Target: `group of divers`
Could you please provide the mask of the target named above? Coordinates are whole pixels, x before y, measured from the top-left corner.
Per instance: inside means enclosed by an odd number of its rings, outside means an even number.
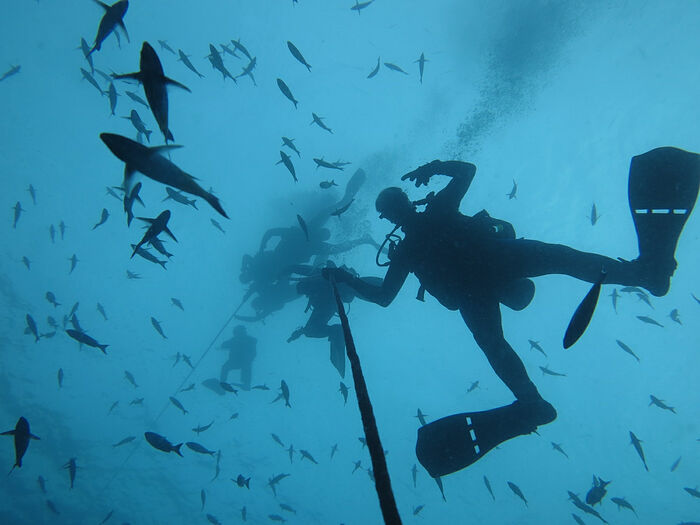
[[[266,231],[256,254],[243,256],[240,280],[248,288],[234,316],[241,322],[260,322],[302,296],[311,312],[306,323],[288,336],[288,343],[302,336],[329,340],[331,364],[345,378],[348,335],[346,327],[331,321],[338,311],[334,290],[344,304],[358,298],[387,308],[393,301],[411,272],[420,280],[419,300],[427,292],[448,310],[458,311],[496,374],[514,394],[514,403],[485,411],[454,414],[420,426],[416,450],[418,460],[441,487],[440,478],[470,465],[507,440],[531,433],[557,419],[556,409],[542,397],[502,332],[500,306],[520,311],[529,305],[535,294],[534,277],[562,273],[593,285],[575,312],[562,340],[565,348],[574,345],[591,321],[602,285],[616,285],[641,288],[658,297],[667,294],[676,267],[675,250],[683,228],[694,207],[700,183],[700,155],[672,147],[660,147],[632,158],[628,178],[629,204],[637,235],[640,256],[630,261],[579,251],[567,246],[518,238],[511,223],[491,217],[485,210],[468,217],[458,209],[476,173],[476,166],[467,162],[435,160],[402,176],[420,188],[437,175],[449,177],[448,185],[418,201],[413,201],[397,186],[383,190],[376,199],[376,211],[395,226],[380,246],[368,235],[333,243],[326,221],[347,211],[366,178],[359,169],[348,182],[341,200],[328,203],[311,216],[297,216],[298,224]],[[139,71],[112,77],[140,82],[167,145],[150,148],[120,135],[105,132],[99,136],[115,156],[124,162],[124,207],[129,223],[141,183],[133,184],[133,175],[138,172],[150,179],[190,195],[201,197],[222,216],[228,218],[218,198],[163,155],[175,147],[168,125],[167,85],[186,87],[165,76],[158,55],[147,42],[142,44]],[[255,343],[241,324],[224,346],[231,352],[218,380],[207,385],[214,390],[227,390],[229,371],[241,369],[240,388],[250,389]],[[370,245],[387,259],[385,277],[361,277],[351,268],[335,266],[330,259],[362,245]],[[121,0],[105,9],[93,47],[85,55],[90,56],[117,27],[123,29],[128,0]],[[176,240],[167,223],[171,213],[167,210],[149,220],[146,233],[133,248],[132,257],[145,245],[157,246],[163,233]],[[579,510],[606,521],[592,506],[603,501],[608,483],[597,476],[584,501],[571,491],[568,497]],[[31,440],[40,439],[30,431],[28,420],[20,416],[14,429],[1,434],[14,436],[16,467],[20,467]],[[181,453],[162,435],[145,431],[145,440],[158,451]],[[65,330],[74,340],[105,351],[105,347],[79,329]],[[631,442],[648,471],[640,440],[630,431]],[[618,506],[635,510],[624,498],[612,498]],[[283,380],[280,395],[289,406],[289,392]],[[520,487],[509,481],[510,489],[526,502]],[[76,466],[74,460],[66,465],[74,479]],[[689,495],[700,498],[698,490],[686,486]],[[28,317],[28,329],[40,338]],[[273,238],[279,239],[274,248],[267,247]]]

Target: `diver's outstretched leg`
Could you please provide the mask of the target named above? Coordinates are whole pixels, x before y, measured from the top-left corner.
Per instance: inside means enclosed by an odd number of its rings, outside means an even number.
[[[234,363],[229,359],[222,365],[220,375],[220,381],[223,382],[227,382],[227,379],[230,372],[236,368]]]
[[[243,389],[247,391],[251,389],[252,371],[252,362],[243,364],[240,368],[241,371],[240,376],[240,382]]]

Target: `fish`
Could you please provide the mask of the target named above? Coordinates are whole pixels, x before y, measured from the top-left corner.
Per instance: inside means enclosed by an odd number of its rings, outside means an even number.
[[[289,505],[288,504],[280,503],[279,505],[282,510],[295,514],[297,514],[297,511]]]
[[[285,448],[285,446],[281,440],[276,434],[272,433],[271,436],[273,440],[277,443],[283,448]]]
[[[289,50],[295,59],[305,66],[310,73],[311,70],[311,65],[309,65],[305,59],[302,54],[298,49],[291,41],[287,41],[287,46]]]
[[[682,323],[680,320],[678,309],[673,309],[669,314],[669,316],[673,321],[678,323],[678,324],[682,325]]]
[[[66,226],[63,220],[61,220],[59,224],[59,231],[61,236],[61,240],[64,240],[64,235],[66,227]]]
[[[37,479],[37,481],[43,494],[45,494],[47,493],[46,488],[46,484],[45,486],[46,480],[40,474]]]
[[[419,60],[414,61],[414,63],[418,63],[419,65],[419,78],[421,85],[423,80],[424,67],[424,63],[428,61],[425,57],[423,51],[418,59]]]
[[[631,443],[635,449],[639,456],[642,461],[646,471],[649,471],[645,458],[643,450],[641,445],[642,441],[638,439],[636,435],[631,431],[629,432]]]
[[[253,60],[251,55],[244,45],[240,42],[240,38],[237,40],[231,40],[231,43],[234,45],[235,49],[241,51],[249,60]]]
[[[31,270],[31,261],[25,256],[22,257],[22,262],[26,267],[29,270]]]
[[[201,488],[200,497],[202,505],[200,510],[203,510],[205,505],[206,499],[206,494],[203,488],[202,490]]]
[[[106,349],[109,345],[105,344],[101,344],[96,340],[83,332],[77,330],[71,329],[67,329],[66,332],[69,336],[78,342],[94,348],[99,348],[106,356]]]
[[[114,512],[112,509],[101,522],[100,525],[102,525],[111,519],[112,516]]]
[[[348,394],[349,389],[348,388],[341,380],[339,391],[343,397],[344,401],[344,404],[347,404]]]
[[[493,500],[495,501],[495,496],[492,489],[490,482],[486,476],[484,474],[483,479],[484,483]]]
[[[295,109],[297,108],[298,102],[294,97],[290,89],[282,79],[278,78],[276,80],[279,88],[283,95],[294,104]]]
[[[251,477],[246,478],[241,474],[239,474],[236,479],[230,479],[241,488],[245,487],[249,489],[249,484]]]
[[[249,76],[253,82],[254,86],[257,86],[255,79],[252,73],[257,63],[257,58],[253,57],[242,71],[236,78],[239,78],[243,76]]]
[[[145,135],[146,139],[150,144],[150,136],[153,130],[148,130],[145,124],[136,110],[132,109],[128,117],[121,117],[128,120],[129,120],[137,131]]]
[[[354,466],[352,473],[354,474],[355,471],[362,468],[361,465],[361,460],[356,460],[358,461],[353,462]]]
[[[152,254],[142,247],[137,248],[137,245],[131,244],[132,249],[134,249],[136,254],[148,261],[154,263],[161,265],[163,269],[167,269],[165,265],[168,261],[160,260]],[[140,275],[132,273],[127,270],[127,277],[131,279],[137,279],[141,278]]]
[[[139,248],[145,243],[149,243],[159,235],[159,234],[164,232],[177,242],[177,240],[172,232],[168,227],[168,222],[171,216],[170,210],[164,210],[155,218],[138,217],[138,219],[148,223],[150,225],[140,241],[134,248],[132,252],[131,258],[133,258]]]
[[[597,213],[597,211],[595,203],[593,203],[592,206],[591,213],[589,217],[592,227],[596,224],[600,217]]]
[[[157,40],[162,49],[164,49],[170,52],[175,55],[176,55],[175,51],[168,45],[167,41],[163,40]]]
[[[123,30],[129,42],[129,37],[123,19],[129,6],[128,0],[119,0],[110,6],[100,1],[96,2],[103,7],[105,12],[99,24],[93,47],[89,51],[88,55],[90,55],[95,51],[99,51],[104,40],[115,30],[117,26]]]
[[[195,428],[192,429],[193,432],[197,433],[198,436],[201,432],[203,432],[207,430],[213,425],[214,421],[212,419],[212,421],[210,424],[202,426],[200,425]]]
[[[699,304],[700,304],[700,299],[697,297],[692,293],[691,294],[691,295],[695,301]]]
[[[131,91],[125,91],[126,94],[134,101],[140,104],[141,104],[148,109],[150,109],[150,108],[149,104],[136,93]]]
[[[549,369],[547,367],[539,366],[544,376],[545,375],[565,377],[566,377],[566,374],[556,372]]]
[[[62,467],[69,471],[70,486],[70,490],[74,488],[74,483],[76,476],[77,469],[76,458],[70,458],[68,462]]]
[[[388,62],[384,62],[385,67],[386,67],[391,70],[394,71],[408,75],[408,73],[402,69],[402,68],[395,64]]]
[[[223,80],[227,77],[231,78],[235,84],[236,80],[227,69],[224,64],[222,58],[220,54],[213,44],[209,44],[209,48],[210,52],[207,57],[209,60],[213,68],[221,72]]]
[[[83,78],[86,80],[99,91],[102,96],[106,94],[105,92],[100,86],[91,73],[82,68],[80,68],[81,73]]]
[[[105,208],[104,207],[101,213],[101,217],[98,223],[97,223],[93,226],[92,230],[94,230],[98,227],[106,222],[109,217],[109,211]]]
[[[617,302],[619,297],[620,297],[617,291],[617,289],[613,289],[613,292],[608,295],[612,298],[612,302],[615,313],[617,313]]]
[[[579,497],[575,494],[568,490],[569,498],[575,506],[584,512],[592,515],[596,517],[605,523],[608,523],[597,511],[590,506],[581,501]]]
[[[76,302],[72,307],[68,315],[69,318],[71,318],[75,316],[79,307],[79,302]],[[77,330],[80,330],[80,328],[76,327]]]
[[[126,270],[127,278],[128,279],[141,279],[141,278],[140,274],[135,273],[131,272],[128,270]],[[156,261],[163,264],[166,262],[164,261]]]
[[[13,209],[14,209],[14,213],[13,228],[15,228],[15,230],[22,211],[26,211],[22,208],[20,201],[17,201]]]
[[[288,170],[292,176],[295,182],[298,182],[298,179],[296,175],[294,166],[290,158],[284,151],[280,150],[280,154],[281,160],[276,163],[277,164],[283,163]]]
[[[103,317],[106,322],[108,320],[108,318],[105,311],[103,306],[98,302],[96,306],[96,308],[98,311]]]
[[[110,107],[111,115],[115,115],[115,112],[117,104],[117,97],[119,96],[113,83],[114,82],[110,82],[108,90],[108,98],[110,103]]]
[[[188,174],[159,153],[178,147],[173,146],[147,147],[123,136],[107,133],[103,133],[99,136],[115,156],[125,163],[125,180],[128,181],[136,170],[151,179],[193,195],[201,197],[211,205],[218,213],[227,218],[228,216],[221,206],[219,199],[211,193],[206,191],[196,182],[195,178]]]
[[[349,202],[340,208],[338,208],[329,215],[336,216],[339,218],[343,213],[347,211],[354,201],[356,199],[352,198]]]
[[[179,55],[178,61],[180,61],[189,69],[193,72],[200,78],[204,77],[194,66],[189,59],[189,55],[187,55],[180,49],[178,49],[178,57]]]
[[[325,125],[323,121],[324,117],[320,117],[312,111],[312,121],[310,125],[315,123],[316,124],[323,129],[327,131],[332,134],[333,133],[331,129]]]
[[[640,361],[639,357],[635,354],[631,348],[623,342],[619,340],[616,340],[616,342],[620,348],[621,348],[627,353],[633,356],[637,361],[638,362]]]
[[[184,311],[184,308],[180,300],[176,298],[172,297],[171,300],[172,305],[173,305]]]
[[[184,407],[179,400],[172,396],[170,396],[169,399],[173,405],[182,411],[183,415],[187,414],[188,412]]]
[[[57,372],[57,381],[59,389],[63,387],[64,372],[62,368],[59,368]]]
[[[605,481],[601,478],[593,475],[593,486],[588,492],[586,496],[586,503],[592,506],[601,502],[604,497],[607,493],[606,487],[611,481]]]
[[[551,444],[554,450],[556,450],[562,454],[568,459],[569,457],[566,452],[562,449],[561,444],[558,444],[554,442],[551,442]]]
[[[164,245],[162,241],[156,237],[152,237],[147,243],[157,251],[168,258],[172,257],[174,255],[168,252]]]
[[[195,452],[212,456],[213,456],[217,453],[215,451],[209,450],[200,444],[195,442],[185,442],[186,446]],[[172,397],[171,400],[173,399]]]
[[[675,415],[675,408],[670,406],[666,405],[664,401],[652,395],[650,395],[650,402],[648,406],[654,405],[662,409],[670,411],[674,413]]]
[[[268,517],[271,521],[282,522],[282,523],[288,521],[284,518],[276,514],[269,514]]]
[[[648,295],[649,294],[643,293],[637,293],[638,299],[641,301],[645,302],[649,307],[654,308],[652,304]]]
[[[336,164],[330,163],[326,161],[321,158],[313,158],[313,160],[316,164],[316,170],[320,167],[322,167],[330,169],[334,169],[342,171],[345,169],[341,166],[337,166]]]
[[[585,525],[585,523],[580,517],[575,514],[572,513],[572,516],[574,520],[579,525]]]
[[[680,463],[681,459],[681,457],[678,457],[673,463],[670,468],[670,471],[673,472],[675,471]]]
[[[603,269],[598,280],[591,288],[577,308],[573,315],[571,320],[567,328],[563,341],[563,347],[566,349],[570,347],[582,336],[591,320],[597,303],[603,281],[605,281],[606,273]]]
[[[219,384],[222,389],[227,392],[234,393],[236,396],[238,392],[231,384],[226,382],[220,381]]]
[[[307,241],[309,241],[309,234],[307,226],[305,221],[298,213],[296,216],[301,229],[303,232],[305,236]]]
[[[289,389],[287,383],[283,380],[281,380],[280,390],[280,394],[274,399],[272,403],[273,403],[281,399],[285,399],[285,406],[292,408],[289,402],[290,394]]]
[[[116,79],[133,79],[139,81],[143,86],[147,101],[163,135],[164,135],[166,142],[175,140],[168,126],[168,99],[167,86],[172,85],[191,92],[186,86],[165,76],[161,63],[156,52],[148,42],[143,42],[140,57],[140,70],[137,72],[112,76]]]
[[[54,294],[51,291],[47,291],[45,295],[47,301],[55,307],[60,306],[61,303],[58,303]]]
[[[372,77],[376,76],[379,71],[380,67],[380,57],[378,57],[376,66],[375,67],[367,76],[366,78],[369,79],[374,78]]]
[[[128,436],[119,441],[119,442],[112,445],[113,447],[114,448],[127,444],[135,440],[137,438],[134,436]]]
[[[369,6],[375,0],[370,0],[363,2],[359,2],[359,0],[356,0],[356,4],[349,9],[354,10],[358,12],[359,16],[361,11],[362,10]]]
[[[108,415],[119,405],[119,401],[115,401],[110,407],[110,409],[108,411]]]
[[[76,314],[72,314],[70,318],[70,322],[73,327],[74,330],[78,332],[84,333],[85,332],[80,325],[79,321]]]
[[[513,180],[513,186],[510,192],[505,195],[509,197],[509,200],[516,198],[517,186],[517,184],[515,180]]]
[[[69,274],[72,274],[77,265],[77,262],[79,262],[79,260],[76,255],[77,254],[73,254],[68,260],[71,262],[71,266],[69,272]]]
[[[34,205],[36,205],[36,191],[32,184],[29,184],[27,190],[31,197]]]
[[[470,386],[468,387],[467,392],[467,393],[471,393],[472,392],[476,389],[479,388],[479,380],[472,382]]]
[[[22,460],[29,446],[30,440],[39,440],[41,439],[31,433],[29,422],[22,415],[18,420],[14,429],[0,433],[0,435],[10,435],[14,437],[14,441],[15,455],[16,459],[14,464],[10,471],[11,473],[15,467],[20,468],[22,467]]]
[[[182,359],[190,368],[194,369],[194,368],[190,360],[190,357],[184,354],[182,354]]]
[[[247,521],[246,515],[247,517],[247,511],[245,506],[244,505],[241,509],[241,515],[242,519],[244,522]]]
[[[411,471],[413,483],[414,488],[416,488],[417,468],[417,464],[416,466],[415,462],[411,469]]]
[[[515,495],[519,497],[525,504],[527,507],[527,501],[525,497],[520,489],[516,484],[509,481],[507,483],[508,485]]]
[[[182,443],[177,445],[173,445],[163,436],[153,432],[145,432],[144,435],[146,440],[152,447],[167,453],[174,452],[181,457],[183,457],[180,450]]]
[[[187,392],[193,390],[195,387],[195,383],[191,383],[188,387],[182,388],[177,392]]]
[[[144,398],[134,398],[129,404],[130,406],[135,405],[143,405]]]
[[[290,474],[282,473],[283,474],[279,474],[268,480],[268,485],[272,490],[274,495],[276,496],[276,485],[283,479],[289,476],[290,476]]]
[[[649,324],[654,325],[659,327],[663,327],[664,326],[655,320],[647,316],[636,316],[639,320],[647,324]]]
[[[698,489],[688,487],[684,487],[684,490],[693,497],[700,498],[700,491],[696,490]]]
[[[415,417],[418,418],[421,425],[422,426],[426,425],[427,424],[425,418],[427,415],[421,412],[420,408],[418,408],[417,411],[417,415],[413,417]]]
[[[413,508],[413,515],[415,516],[419,514],[422,510],[424,507],[424,505],[422,504]]]
[[[113,189],[109,187],[106,187],[106,194],[107,194],[115,198],[116,199],[121,201],[123,199],[116,193],[115,193]],[[123,188],[119,187],[117,188],[121,190],[119,191],[123,191]]]
[[[125,369],[124,373],[125,379],[131,383],[135,388],[138,388],[138,384],[135,381],[135,379],[132,373]]]
[[[213,226],[220,231],[225,234],[226,233],[223,229],[219,222],[212,218],[210,218],[210,221]]]
[[[632,505],[627,501],[623,498],[619,497],[613,497],[612,496],[611,501],[617,505],[618,509],[625,508],[631,510],[636,516],[636,512]]]
[[[139,200],[139,193],[142,187],[142,182],[136,183],[130,192],[125,192],[124,196],[123,205],[124,210],[127,215],[127,226],[131,226],[130,225],[134,217],[133,212],[133,205],[134,201]]]
[[[60,513],[57,509],[55,505],[51,500],[47,500],[46,503],[47,506],[51,512],[57,515],[60,515]]]
[[[298,157],[300,157],[300,153],[296,147],[294,143],[294,139],[290,139],[286,137],[282,137],[283,142],[283,146],[285,146],[297,153]]]
[[[11,66],[9,70],[4,73],[0,77],[0,82],[6,80],[6,79],[19,73],[21,68],[21,64],[16,66]]]
[[[239,56],[235,54],[235,50],[231,50],[231,49],[228,45],[224,44],[220,44],[220,46],[223,52],[240,59],[240,57]]]
[[[194,209],[198,209],[196,205],[196,199],[189,200],[185,195],[184,196],[182,191],[176,191],[171,188],[166,186],[167,197],[162,200],[163,202],[169,199],[173,199],[175,201],[181,204],[187,205],[191,205]]]
[[[334,180],[330,180],[332,181],[323,181],[319,183],[319,186],[323,189],[328,189],[334,186],[338,186],[338,184],[336,184]]]
[[[221,523],[214,515],[210,514],[206,514],[206,517],[209,522],[213,525],[222,525]]]
[[[261,384],[263,385],[256,385],[251,388],[251,389],[266,390],[270,390],[270,388],[265,384]]]
[[[302,449],[298,451],[302,457],[307,459],[313,463],[315,464],[319,464],[318,463],[308,451]]]

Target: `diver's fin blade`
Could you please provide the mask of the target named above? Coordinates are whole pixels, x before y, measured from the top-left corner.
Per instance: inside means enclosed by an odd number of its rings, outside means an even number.
[[[223,389],[219,380],[215,378],[210,378],[203,381],[202,384],[203,386],[220,395],[225,395],[225,391]]]
[[[341,335],[340,339],[331,338],[330,351],[330,361],[343,379],[345,376],[346,361],[345,354],[345,345]]]
[[[486,411],[456,414],[434,421],[419,428],[416,449],[417,459],[433,478],[453,473],[473,464],[491,450],[502,443],[517,436],[528,434],[536,429],[538,421],[533,412],[526,409],[521,403],[517,401],[513,404]]]

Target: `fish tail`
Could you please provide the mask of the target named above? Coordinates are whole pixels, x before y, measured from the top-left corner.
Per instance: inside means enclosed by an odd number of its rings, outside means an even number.
[[[166,266],[164,265],[169,261],[158,261],[158,262],[163,268],[167,270]]]
[[[176,452],[180,457],[184,457],[183,456],[181,453],[180,449],[182,445],[182,443],[175,445],[172,449],[172,451]]]
[[[228,216],[222,207],[220,203],[218,198],[213,195],[207,192],[203,197],[215,210],[223,216],[228,219]]]
[[[109,345],[105,344],[103,345],[99,345],[98,343],[98,346],[102,352],[106,355],[107,354],[106,349]]]
[[[171,131],[168,129],[166,129],[164,133],[166,141],[166,144],[168,141],[173,142],[174,142],[174,138]]]

